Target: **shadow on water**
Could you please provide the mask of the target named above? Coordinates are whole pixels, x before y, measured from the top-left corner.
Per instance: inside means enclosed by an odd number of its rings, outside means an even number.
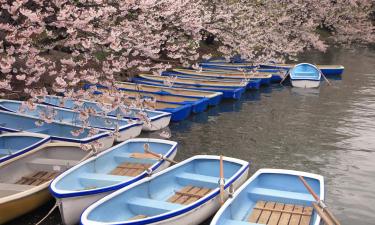
[[[354,49],[332,49],[325,53],[310,52],[300,56],[304,60],[318,64],[341,64],[345,66],[345,72],[342,76],[334,79],[330,78],[333,86],[323,84],[319,89],[313,90],[297,89],[276,84],[259,90],[245,93],[242,99],[238,101],[225,101],[216,107],[212,107],[206,112],[192,116],[187,120],[177,123],[171,124],[170,128],[172,135],[171,139],[179,142],[180,146],[177,160],[182,160],[197,154],[222,154],[228,156],[240,158],[251,162],[251,171],[266,167],[292,169],[301,170],[321,174],[325,177],[327,201],[344,225],[367,225],[374,224],[375,216],[372,205],[375,205],[375,71],[375,49],[358,48]],[[46,214],[53,203],[10,223],[13,224],[33,224]],[[61,224],[57,210],[47,220],[44,224]],[[158,137],[157,132],[145,136]],[[211,220],[207,220],[203,225],[208,225]]]

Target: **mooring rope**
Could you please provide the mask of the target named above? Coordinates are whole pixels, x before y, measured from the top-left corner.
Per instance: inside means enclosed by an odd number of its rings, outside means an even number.
[[[45,216],[34,225],[39,225],[43,222],[44,222],[45,219],[48,218],[48,217],[58,206],[59,205],[57,201],[55,204]]]

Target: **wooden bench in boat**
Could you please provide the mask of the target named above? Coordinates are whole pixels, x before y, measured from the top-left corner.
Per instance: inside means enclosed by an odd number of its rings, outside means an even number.
[[[119,165],[109,173],[112,175],[127,176],[133,177],[138,175],[142,173],[149,168],[153,164],[137,163],[125,162]]]
[[[251,214],[248,218],[248,222],[251,223],[273,225],[309,225],[312,216],[313,208],[309,206],[295,205],[291,204],[287,204],[275,202],[258,201],[255,206]]]
[[[59,173],[60,172],[52,171],[38,171],[26,176],[22,177],[21,179],[16,182],[15,183],[15,184],[28,185],[37,186],[44,183],[49,181],[55,178]]]
[[[175,191],[175,194],[168,199],[168,202],[186,205],[190,204],[200,199],[206,195],[207,194],[211,192],[211,189],[207,188],[191,186],[187,186],[178,191]]]
[[[306,201],[314,201],[314,199],[311,194],[307,193],[294,192],[290,191],[286,191],[278,190],[263,188],[253,188],[250,193],[252,196],[257,195],[261,198],[263,196],[267,196],[271,195],[274,197],[290,199],[296,199]]]

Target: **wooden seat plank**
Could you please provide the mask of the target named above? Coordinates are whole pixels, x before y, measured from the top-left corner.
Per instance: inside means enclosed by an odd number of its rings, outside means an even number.
[[[278,225],[288,225],[291,215],[291,213],[283,212],[280,217]],[[294,205],[289,204],[285,204],[284,209],[284,210],[288,211],[292,211],[294,209]]]
[[[279,220],[281,216],[281,212],[280,211],[275,211],[277,210],[283,210],[284,208],[284,204],[282,203],[276,203],[274,209],[276,210],[274,211],[272,211],[270,218],[267,224],[268,225],[278,225]]]
[[[258,201],[256,204],[256,205],[251,214],[249,218],[248,217],[248,222],[253,223],[257,223],[258,220],[262,212],[262,210],[257,208],[263,208],[265,206],[266,202],[264,201]]]
[[[211,192],[211,189],[207,188],[201,188],[195,195],[197,196],[193,197],[192,197],[187,200],[184,204],[187,205],[192,203],[198,200],[206,195],[210,192]]]
[[[302,215],[301,217],[300,224],[298,225],[309,225],[310,223],[311,217],[313,210],[313,208],[311,207],[304,207],[303,212],[305,214],[310,214],[308,215]]]
[[[182,204],[187,200],[188,200],[189,196],[184,195],[180,194],[177,194],[181,196],[173,203]],[[191,188],[185,191],[179,191],[183,193],[184,192],[188,192],[194,188],[195,187],[191,187]]]
[[[174,195],[170,197],[167,201],[170,202],[174,203],[182,196],[179,194],[174,194]],[[191,186],[188,186],[184,187],[181,191],[181,192],[185,192],[191,189],[193,187]]]
[[[145,215],[138,215],[133,217],[128,219],[129,221],[133,220],[144,219],[142,218],[147,218],[147,216]]]
[[[187,205],[191,203],[194,202],[202,197],[203,196],[198,195],[198,193],[202,188],[197,187],[193,187],[189,192],[185,193],[182,194],[188,197],[188,199],[182,204]]]
[[[268,221],[271,215],[271,211],[267,210],[262,210],[262,212],[257,222],[257,223],[262,224],[267,224]],[[265,207],[264,205],[264,209],[273,209],[275,206],[275,202],[266,202]]]
[[[19,184],[36,186],[40,185],[51,180],[56,177],[59,173],[58,172],[50,171],[52,172],[42,171],[38,171],[26,176],[22,177],[21,179],[16,182],[15,183],[15,184]]]
[[[119,165],[110,172],[111,175],[128,176],[136,176],[140,174],[150,167],[152,165],[150,164],[134,163],[126,162]]]
[[[299,214],[294,214],[295,213],[302,213],[303,211],[303,206],[297,205],[295,205],[293,210],[293,215],[292,213],[289,223],[289,225],[299,225],[300,219],[301,219],[301,215]]]

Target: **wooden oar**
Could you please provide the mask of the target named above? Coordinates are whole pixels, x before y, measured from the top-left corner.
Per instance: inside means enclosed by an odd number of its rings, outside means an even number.
[[[223,156],[221,154],[220,157],[220,179],[219,183],[220,187],[220,201],[221,205],[224,204],[224,193],[225,195],[224,190],[225,192],[224,185],[225,185],[224,176],[223,160]]]
[[[330,82],[319,68],[315,63],[314,65],[319,71],[321,75],[330,87],[332,84]]]
[[[281,84],[286,80],[289,75],[289,72],[287,72],[283,79],[280,81],[280,85]]]
[[[321,217],[325,224],[330,225],[340,225],[340,223],[337,219],[328,208],[325,204],[317,195],[305,180],[302,176],[299,176],[300,179],[306,188],[314,198],[316,202],[317,203],[313,203],[313,206],[314,208]]]
[[[144,148],[145,153],[147,153],[156,157],[160,159],[162,159],[167,161],[173,164],[177,164],[179,162],[173,161],[175,160],[169,159],[170,158],[164,156],[164,155],[156,153],[150,150],[149,146],[150,145],[146,144],[145,143]]]

